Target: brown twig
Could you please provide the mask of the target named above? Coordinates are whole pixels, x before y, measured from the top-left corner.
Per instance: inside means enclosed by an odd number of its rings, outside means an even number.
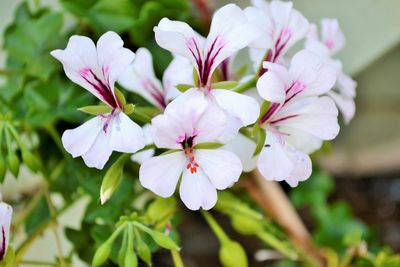
[[[285,230],[292,241],[300,248],[313,258],[318,265],[322,265],[322,257],[320,251],[316,248],[306,227],[286,195],[278,183],[265,180],[259,172],[256,170],[251,172],[249,178],[244,184],[245,188],[253,199],[264,209],[266,213],[270,215],[274,221],[275,221]]]

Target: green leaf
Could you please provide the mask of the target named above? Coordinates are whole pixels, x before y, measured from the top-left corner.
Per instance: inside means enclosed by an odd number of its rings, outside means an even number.
[[[201,143],[197,144],[192,148],[194,149],[217,149],[223,146],[224,144],[219,143],[215,142],[204,142],[206,143]]]
[[[362,238],[362,232],[360,229],[356,228],[352,230],[345,235],[343,241],[345,245],[349,247],[358,245],[361,242]]]
[[[175,86],[180,92],[184,92],[190,89],[195,87],[194,85],[186,84],[179,84]]]
[[[183,150],[181,149],[170,149],[172,150],[168,150],[164,152],[161,154],[160,155],[160,156],[167,155],[173,153],[180,152]]]
[[[94,106],[87,106],[79,108],[78,109],[78,110],[88,114],[97,116],[98,115],[110,113],[112,110],[112,108],[108,106],[104,105],[96,105]]]
[[[232,89],[238,86],[240,83],[236,81],[223,81],[221,82],[213,83],[212,86],[212,88],[217,89]]]

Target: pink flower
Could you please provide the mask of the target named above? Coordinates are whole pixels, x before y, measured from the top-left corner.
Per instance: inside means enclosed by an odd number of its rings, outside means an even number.
[[[289,69],[275,63],[265,63],[264,67],[269,70],[261,76],[257,84],[257,88],[260,96],[271,103],[270,107],[261,119],[260,123],[267,133],[266,143],[258,158],[258,168],[266,179],[279,181],[284,180],[292,186],[297,186],[298,182],[307,179],[311,174],[311,160],[307,154],[319,148],[324,140],[333,140],[339,132],[339,126],[337,120],[338,111],[330,97],[320,96],[330,90],[335,82],[335,71],[329,64],[324,64],[318,56],[307,50],[303,50],[294,55]]]
[[[239,158],[233,153],[220,148],[215,149],[207,148],[201,148],[201,144],[216,142],[226,127],[226,116],[218,107],[205,105],[200,98],[196,106],[182,104],[178,107],[168,108],[165,113],[154,118],[152,124],[153,139],[157,147],[171,149],[171,151],[144,161],[140,169],[139,178],[142,185],[156,194],[163,197],[168,197],[172,195],[181,177],[179,192],[181,199],[190,210],[211,209],[217,201],[217,189],[222,190],[233,185],[239,178],[242,168]]]
[[[102,169],[113,151],[133,153],[144,147],[144,137],[142,129],[125,114],[122,111],[123,107],[115,95],[114,90],[114,84],[120,74],[127,68],[134,58],[134,53],[128,49],[124,48],[122,39],[115,32],[107,32],[100,37],[96,46],[91,39],[83,36],[73,36],[71,37],[65,50],[55,50],[50,53],[62,63],[66,74],[70,79],[90,92],[111,108],[113,112],[96,116],[77,128],[65,131],[62,137],[62,141],[65,148],[73,157],[77,157],[82,156],[87,166]]]

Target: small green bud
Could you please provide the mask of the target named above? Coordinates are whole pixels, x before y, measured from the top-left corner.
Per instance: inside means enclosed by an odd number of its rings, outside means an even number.
[[[100,266],[109,258],[111,251],[113,242],[111,241],[107,241],[101,245],[96,251],[92,261],[92,266],[95,267]]]
[[[125,97],[122,93],[121,91],[116,88],[114,88],[114,92],[116,97],[118,101],[121,106],[121,109],[124,110],[126,105],[126,101]]]
[[[146,213],[152,223],[157,223],[162,221],[169,220],[170,218],[174,213],[177,207],[177,203],[176,199],[172,197],[168,198],[164,198],[158,197],[157,199],[150,204],[148,208]]]
[[[7,163],[9,167],[9,169],[14,176],[15,177],[17,178],[19,173],[20,161],[16,154],[13,152],[9,152],[9,153],[7,157]]]
[[[219,252],[219,255],[220,261],[224,267],[247,267],[248,265],[248,261],[247,256],[243,248],[239,243],[232,241],[229,241],[222,243],[222,246]]]
[[[237,231],[242,234],[247,235],[255,234],[261,231],[263,231],[263,226],[261,222],[261,221],[255,219],[244,215],[238,214],[236,214],[231,217],[232,219],[232,225],[236,231]]]
[[[22,159],[26,166],[34,172],[36,172],[39,170],[40,166],[40,164],[38,160],[30,151],[26,150],[25,149],[22,153]]]
[[[133,104],[129,104],[127,105],[126,105],[124,109],[124,113],[128,115],[132,114],[135,108],[135,105]]]
[[[137,267],[138,265],[138,260],[136,255],[133,250],[127,249],[125,254],[124,267]]]
[[[179,250],[179,248],[177,244],[168,236],[161,232],[155,231],[154,231],[149,232],[149,233],[155,242],[160,246],[167,249],[174,249]]]
[[[1,155],[0,157],[0,183],[3,183],[5,178],[7,168],[6,170],[6,163],[3,157]]]
[[[124,154],[115,162],[113,164],[106,173],[103,179],[100,192],[100,200],[102,205],[109,199],[110,199],[113,194],[118,186],[121,180],[123,172],[123,168],[125,163],[125,161],[129,155],[128,154]]]
[[[141,240],[137,240],[137,251],[139,256],[147,265],[151,266],[152,264],[151,253],[150,249],[145,242],[142,241],[144,240],[139,239]]]

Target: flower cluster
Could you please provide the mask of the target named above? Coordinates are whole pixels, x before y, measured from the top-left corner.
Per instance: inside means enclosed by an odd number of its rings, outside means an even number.
[[[139,178],[142,185],[163,198],[173,195],[178,184],[181,199],[188,208],[193,210],[213,208],[217,200],[217,190],[224,190],[237,182],[243,171],[247,172],[257,168],[267,180],[286,181],[292,187],[310,177],[312,169],[309,154],[320,148],[324,140],[333,140],[339,131],[337,106],[342,112],[346,123],[354,116],[354,100],[356,83],[342,71],[341,63],[331,57],[344,46],[344,37],[336,20],[324,19],[321,23],[321,36],[318,36],[317,26],[309,23],[301,13],[294,9],[291,2],[253,0],[253,6],[242,9],[231,3],[215,11],[207,38],[203,37],[186,23],[163,18],[154,29],[156,44],[172,53],[174,58],[166,70],[161,81],[154,75],[152,54],[146,48],[139,48],[135,54],[123,46],[122,40],[116,33],[108,32],[101,36],[96,46],[88,37],[72,36],[65,50],[55,50],[51,54],[63,64],[66,75],[73,81],[90,92],[105,104],[85,109],[96,116],[77,128],[64,133],[62,139],[65,149],[74,157],[82,156],[87,166],[102,169],[113,151],[133,153],[132,159],[141,163]],[[141,96],[160,111],[149,124],[143,126],[145,131],[128,116],[135,107],[126,103],[122,93],[115,89],[115,82],[119,83],[122,87]],[[241,74],[235,70],[235,58],[246,47],[253,66],[251,73]],[[154,156],[155,150],[145,151],[141,149],[152,143],[165,152]],[[304,49],[294,53],[290,48],[304,40]]]

